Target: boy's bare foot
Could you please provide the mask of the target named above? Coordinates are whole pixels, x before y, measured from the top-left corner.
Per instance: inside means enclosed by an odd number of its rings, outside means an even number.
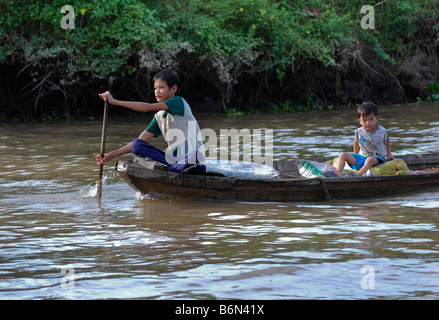
[[[337,177],[343,177],[343,175],[341,171],[337,169],[333,171]]]

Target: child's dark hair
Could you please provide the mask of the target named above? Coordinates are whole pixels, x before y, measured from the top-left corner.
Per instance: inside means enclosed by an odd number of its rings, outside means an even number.
[[[172,88],[175,84],[178,88],[180,81],[179,76],[177,72],[171,70],[165,69],[156,74],[153,79],[154,82],[158,79],[162,80],[166,82],[169,88]]]
[[[363,102],[357,109],[357,115],[359,119],[363,114],[363,116],[367,116],[371,114],[372,114],[376,117],[378,117],[378,108],[374,103],[370,102]]]

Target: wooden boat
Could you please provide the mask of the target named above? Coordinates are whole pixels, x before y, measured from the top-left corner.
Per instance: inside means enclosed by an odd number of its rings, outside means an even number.
[[[280,172],[280,177],[271,179],[244,179],[228,178],[223,176],[193,175],[168,172],[166,166],[137,157],[135,157],[130,161],[120,161],[116,163],[116,169],[124,180],[135,190],[156,197],[167,197],[183,199],[201,199],[235,201],[266,202],[296,202],[307,201],[373,198],[418,191],[432,188],[439,187],[439,170],[427,170],[427,168],[439,168],[439,152],[430,154],[404,155],[395,157],[404,160],[410,170],[417,170],[416,174],[380,176],[304,178],[299,175],[297,160],[286,160],[274,161],[273,167]]]

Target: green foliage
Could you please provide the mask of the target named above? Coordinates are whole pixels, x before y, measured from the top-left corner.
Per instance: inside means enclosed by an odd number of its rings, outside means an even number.
[[[33,80],[33,85],[27,88],[37,96],[54,90],[61,91],[68,98],[69,88],[79,84],[83,85],[95,80],[134,77],[143,73],[149,74],[163,68],[178,68],[182,66],[205,73],[207,79],[219,89],[224,100],[228,100],[237,82],[245,82],[248,74],[262,76],[270,72],[280,79],[301,69],[305,64],[313,61],[342,72],[352,61],[377,61],[397,65],[401,57],[413,54],[426,38],[433,39],[439,31],[439,13],[437,1],[388,0],[376,3],[376,30],[363,30],[360,26],[362,1],[268,0],[178,0],[158,1],[138,0],[74,1],[75,29],[61,29],[60,22],[64,15],[59,11],[67,3],[63,0],[44,1],[30,0],[1,0],[0,5],[0,40],[0,63],[18,63],[24,66],[22,72],[28,74]],[[304,97],[307,104],[304,108],[310,108],[312,101]]]
[[[436,83],[432,83],[428,85],[427,89],[428,93],[426,96],[422,97],[417,97],[417,101],[420,102],[432,102],[439,101],[439,88],[437,84]]]
[[[132,56],[132,50],[139,50],[144,44],[154,49],[158,46],[157,40],[163,31],[163,26],[155,16],[157,13],[147,8],[145,4],[135,0],[127,1],[75,1],[75,30],[61,28],[61,20],[64,16],[60,11],[65,4],[63,0],[56,0],[49,4],[35,1],[7,1],[3,3],[3,12],[7,12],[6,22],[1,24],[2,33],[6,44],[0,52],[0,62],[10,56],[19,54],[24,62],[32,65],[41,62],[50,62],[45,71],[41,70],[43,74],[54,67],[62,68],[65,75],[62,83],[71,83],[76,81],[77,73],[93,78],[101,78],[109,76],[117,71],[131,73],[135,70],[127,64],[127,60]]]
[[[57,115],[55,111],[52,111],[52,113],[43,113],[42,118],[41,116],[41,120],[46,121],[52,121],[59,120],[63,117]]]
[[[429,95],[427,100],[430,101],[439,101],[439,89],[437,84],[435,83],[431,83],[428,87]]]

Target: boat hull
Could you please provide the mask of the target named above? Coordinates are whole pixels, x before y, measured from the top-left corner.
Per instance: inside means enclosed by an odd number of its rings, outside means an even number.
[[[181,174],[150,168],[146,168],[135,161],[119,161],[116,165],[116,169],[122,177],[134,190],[157,197],[168,197],[186,199],[192,199],[259,202],[289,202],[314,201],[331,199],[350,199],[373,198],[419,191],[439,186],[439,173],[429,173],[388,176],[383,176],[332,178],[303,178],[249,179],[238,179],[214,176],[204,176]],[[431,156],[428,160],[422,159],[415,160],[418,156],[406,156],[407,162],[411,162],[411,169],[416,169],[435,166],[439,166]],[[275,164],[279,167],[292,166],[292,162],[285,161]]]

